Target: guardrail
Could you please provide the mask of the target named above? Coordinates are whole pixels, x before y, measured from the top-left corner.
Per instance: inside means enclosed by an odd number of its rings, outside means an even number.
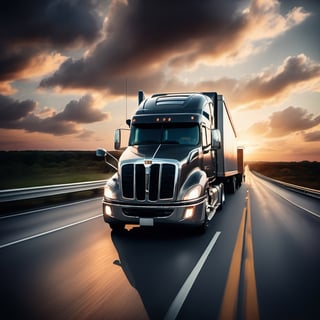
[[[97,181],[81,182],[77,183],[61,184],[45,186],[22,188],[0,190],[0,202],[7,202],[28,199],[64,194],[82,191],[92,190],[96,189],[103,188],[107,180],[99,180]],[[251,171],[255,174],[266,180],[268,180],[272,182],[299,193],[319,199],[320,199],[320,190],[313,189],[300,186],[284,182],[270,178],[259,173],[255,171]]]
[[[320,190],[313,189],[300,186],[288,183],[271,178],[263,175],[257,172],[252,170],[253,173],[258,176],[264,179],[272,182],[276,184],[280,185],[285,188],[305,195],[319,199],[320,199]]]
[[[48,196],[52,196],[62,194],[91,190],[102,188],[105,184],[107,180],[99,180],[97,181],[82,182],[76,183],[60,184],[54,185],[34,187],[23,188],[11,189],[0,190],[0,203],[3,202],[15,201],[20,200],[36,198]]]

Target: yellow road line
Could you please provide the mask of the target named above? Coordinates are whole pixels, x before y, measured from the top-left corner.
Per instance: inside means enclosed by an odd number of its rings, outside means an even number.
[[[259,314],[257,294],[255,273],[254,262],[253,244],[252,237],[251,207],[250,204],[250,195],[248,191],[247,208],[247,213],[246,236],[246,241],[245,272],[244,292],[245,314],[245,319],[253,319],[255,320],[259,319]]]
[[[219,320],[226,320],[235,319],[237,310],[239,285],[241,266],[242,253],[243,249],[243,244],[245,224],[246,212],[246,208],[244,208],[238,233],[237,238],[233,252],[232,258],[230,266],[222,304],[221,306]]]
[[[236,319],[237,315],[238,306],[239,286],[241,274],[242,255],[244,250],[244,255],[245,259],[244,264],[244,319],[249,320],[258,320],[259,316],[258,303],[256,285],[254,265],[251,216],[250,199],[249,192],[248,190],[247,204],[243,211],[241,220],[235,245],[233,252],[225,289],[220,311],[219,320],[229,320]]]

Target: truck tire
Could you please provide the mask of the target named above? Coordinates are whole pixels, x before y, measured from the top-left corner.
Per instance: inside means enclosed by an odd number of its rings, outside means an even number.
[[[205,234],[206,230],[207,230],[209,221],[208,222],[207,214],[204,216],[206,217],[204,222],[199,227],[198,226],[196,230],[197,234],[198,234],[200,235]]]
[[[209,222],[208,217],[207,209],[209,205],[209,196],[208,192],[206,192],[207,196],[205,203],[204,209],[204,213],[205,219],[203,223],[197,228],[198,233],[200,234],[204,234],[206,231],[208,227]]]
[[[220,197],[219,201],[220,199],[220,204],[217,210],[221,211],[223,208],[223,206],[225,202],[225,194],[224,187],[222,184],[221,189],[221,193]]]

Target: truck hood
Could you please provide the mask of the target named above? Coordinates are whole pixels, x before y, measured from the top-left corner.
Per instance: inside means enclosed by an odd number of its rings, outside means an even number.
[[[123,153],[120,159],[122,161],[129,160],[129,159],[133,161],[141,159],[171,159],[176,160],[180,162],[186,161],[190,155],[192,151],[198,150],[198,146],[191,146],[172,144],[162,144],[158,145],[133,146],[128,147]]]

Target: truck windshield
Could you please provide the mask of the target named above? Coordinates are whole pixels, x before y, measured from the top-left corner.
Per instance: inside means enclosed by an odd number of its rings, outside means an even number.
[[[192,145],[198,145],[200,133],[199,132],[199,126],[194,124],[177,124],[171,125],[165,124],[140,124],[138,125],[133,125],[131,128],[129,143],[130,146],[137,145],[160,144],[169,144]]]

